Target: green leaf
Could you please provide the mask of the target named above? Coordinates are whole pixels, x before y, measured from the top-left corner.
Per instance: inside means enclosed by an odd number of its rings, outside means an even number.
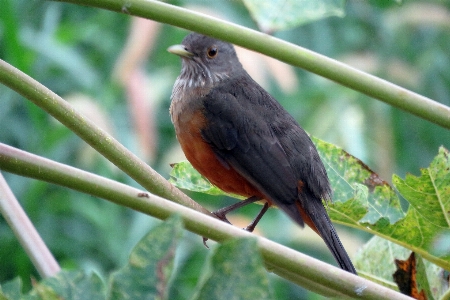
[[[448,151],[442,147],[439,150],[439,155],[433,161],[428,168],[421,170],[421,176],[418,177],[408,174],[404,180],[394,175],[394,182],[397,189],[402,195],[417,211],[423,218],[437,226],[445,228],[450,228],[450,170],[450,160]]]
[[[335,203],[329,205],[330,218],[336,222],[363,230],[375,234],[409,249],[419,254],[428,260],[442,267],[450,270],[450,255],[444,256],[437,256],[432,251],[434,242],[438,235],[449,230],[449,227],[439,226],[425,218],[412,204],[416,202],[416,207],[425,201],[429,201],[430,188],[426,189],[426,193],[422,193],[423,198],[410,199],[413,193],[402,193],[405,199],[412,202],[405,215],[400,208],[399,200],[392,188],[360,161],[331,145],[325,143],[327,150],[322,146],[322,142],[316,140],[317,146],[327,169],[335,194]],[[450,166],[447,150],[441,148],[438,155],[432,162],[428,171],[434,170],[434,180],[440,188],[434,192],[437,196],[433,199],[438,202],[447,197],[447,201],[442,200],[443,206],[448,205],[448,195],[443,197],[447,188],[443,182],[449,182],[448,175]],[[427,215],[439,216],[443,219],[443,211],[438,204],[433,206],[432,211],[426,211]],[[400,192],[405,188],[404,181],[394,174],[393,182]],[[413,189],[422,190],[425,182],[418,180],[406,180],[412,184]],[[368,198],[364,199],[360,184],[364,184],[368,189]],[[344,203],[340,203],[341,200],[351,196],[355,196]],[[363,217],[363,209],[367,209],[367,213]],[[417,197],[418,193],[413,194]],[[443,224],[441,220],[439,224]]]
[[[2,285],[0,292],[0,299],[9,299],[36,300],[41,299],[50,300],[54,299],[56,300],[65,299],[69,300],[86,299],[91,299],[95,300],[100,299],[105,299],[105,287],[103,282],[98,275],[95,274],[87,275],[79,271],[71,271],[61,270],[56,276],[42,280],[41,282],[35,284],[32,290],[26,295],[21,294],[22,284],[20,278],[17,278],[9,282]]]
[[[0,300],[13,299],[20,299],[20,298],[22,294],[21,292],[22,288],[22,282],[19,276],[16,278],[8,282],[3,284],[0,288]]]
[[[222,299],[226,300],[233,299],[247,299],[251,300],[256,299],[271,299],[267,274],[257,246],[256,239],[236,239],[225,242],[218,246],[211,260],[211,267],[206,279],[202,285],[198,295],[193,299],[214,299],[218,300]]]
[[[127,265],[122,269],[112,274],[110,282],[110,290],[108,299],[165,299],[167,291],[167,285],[173,269],[173,261],[175,253],[176,245],[181,235],[182,229],[181,220],[179,216],[175,216],[154,228],[138,243],[132,251]]]
[[[341,148],[313,137],[310,137],[314,142],[327,171],[334,194],[333,199],[334,203],[329,205],[329,213],[332,220],[349,225],[355,225],[359,222],[374,224],[382,218],[391,224],[395,223],[405,215],[401,208],[399,199],[392,187],[360,160],[346,152]]]
[[[392,289],[399,290],[393,279],[393,275],[396,270],[395,259],[407,260],[412,251],[382,238],[375,236],[359,250],[353,259],[353,263],[358,270],[359,275]],[[420,290],[424,290],[427,295],[429,300],[433,299],[439,299],[446,289],[445,282],[441,280],[441,276],[443,269],[423,259],[420,255],[416,254],[417,282]]]
[[[97,274],[88,275],[78,271],[68,271],[62,270],[54,277],[45,279],[35,286],[31,295],[36,294],[43,299],[69,299],[73,300],[92,299],[105,299],[105,287],[103,282]]]
[[[410,207],[404,219],[398,221],[395,225],[390,225],[380,221],[373,225],[368,226],[374,233],[420,254],[425,258],[447,269],[450,269],[450,261],[449,257],[439,257],[432,254],[431,248],[437,235],[442,229],[424,219],[414,208]]]
[[[345,13],[344,7],[345,5],[345,0],[316,0],[312,1],[308,0],[242,0],[253,18],[263,32],[270,32],[290,29],[297,26],[325,18],[331,16],[336,16],[343,17]]]
[[[431,248],[431,253],[436,256],[450,256],[450,231],[446,230],[448,231],[443,231],[437,235],[433,242],[433,244]]]
[[[181,162],[174,164],[170,174],[170,182],[179,188],[191,191],[199,192],[211,195],[224,195],[239,199],[243,199],[245,198],[237,195],[231,194],[226,193],[221,190],[213,185],[204,177],[196,170],[193,167],[188,161],[181,161]]]

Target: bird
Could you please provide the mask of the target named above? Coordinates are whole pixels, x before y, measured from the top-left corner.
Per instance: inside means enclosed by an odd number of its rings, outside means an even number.
[[[177,139],[187,159],[198,172],[223,191],[243,196],[248,199],[214,212],[218,217],[227,222],[226,215],[230,211],[253,202],[261,201],[265,203],[261,211],[247,229],[251,232],[270,206],[277,206],[302,228],[305,223],[310,227],[322,238],[341,268],[356,275],[356,271],[328,215],[323,203],[332,200],[332,191],[326,171],[315,146],[308,135],[285,109],[244,70],[232,44],[201,34],[193,32],[185,37],[180,45],[172,45],[167,51],[182,58],[181,72],[174,84],[171,97],[170,112]]]

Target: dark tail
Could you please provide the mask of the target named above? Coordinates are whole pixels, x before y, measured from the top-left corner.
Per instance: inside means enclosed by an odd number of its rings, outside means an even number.
[[[336,260],[342,269],[354,274],[357,274],[355,269],[346,251],[343,246],[333,225],[321,201],[317,201],[316,199],[309,199],[306,201],[302,201],[302,205],[307,215],[308,215],[315,226],[319,235],[321,236]]]
[[[326,211],[321,219],[326,219],[328,226],[322,229],[317,228],[326,244],[332,253],[341,268],[353,274],[357,274],[355,268],[352,263],[349,257],[338,236],[336,231],[329,218]],[[316,225],[316,227],[323,227],[320,225]]]

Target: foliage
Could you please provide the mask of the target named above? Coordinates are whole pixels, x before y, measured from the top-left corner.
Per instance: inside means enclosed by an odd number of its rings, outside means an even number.
[[[19,279],[3,284],[0,293],[1,299],[61,299],[168,299],[168,292],[178,289],[171,280],[174,267],[175,250],[179,243],[182,230],[181,218],[175,216],[153,228],[134,248],[131,253],[127,264],[121,269],[111,274],[108,280],[102,279],[96,273],[88,275],[80,271],[62,271],[57,276],[46,279],[36,284],[30,292],[24,296],[21,291],[21,283]],[[249,239],[242,239],[224,243],[217,248],[211,258],[211,266],[216,272],[210,272],[207,268],[203,271],[204,280],[199,283],[196,295],[192,295],[192,299],[246,299],[271,299],[269,294],[267,274],[262,264],[262,259],[256,248],[256,241]],[[104,282],[108,282],[107,287]]]
[[[307,23],[330,16],[344,16],[344,6],[345,2],[341,0],[301,1],[267,1],[243,0],[244,3],[260,29],[264,32],[270,32],[290,29],[299,25]]]
[[[410,204],[406,213],[402,211],[398,197],[393,189],[375,173],[360,161],[336,146],[314,139],[317,148],[329,175],[333,190],[338,192],[334,195],[335,203],[327,204],[330,216],[333,221],[371,233],[409,249],[446,270],[450,270],[450,250],[443,254],[437,255],[433,250],[440,234],[450,234],[450,224],[447,219],[447,213],[450,209],[449,203],[450,161],[448,149],[441,148],[438,154],[427,169],[423,169],[421,178],[410,175],[404,180],[394,174],[394,186]],[[174,166],[171,181],[180,188],[217,195],[218,191],[210,184],[187,162],[183,162]],[[370,257],[364,252],[378,251],[382,254],[392,256],[388,251],[380,251],[379,244],[374,245],[359,253],[359,257]],[[364,262],[360,259],[360,267],[363,271],[370,270],[365,275],[370,277],[372,264]],[[392,269],[393,263],[385,264],[386,269]]]
[[[448,228],[443,207],[448,206],[445,185],[448,175],[442,173],[444,150],[432,161],[439,146],[449,149],[450,132],[400,111],[369,100],[364,96],[298,70],[294,73],[299,87],[287,93],[269,74],[267,87],[305,128],[311,134],[341,146],[374,168],[381,178],[390,178],[395,171],[393,184],[411,205],[404,217],[398,207],[407,205],[392,190],[384,185],[372,191],[363,183],[371,173],[362,166],[356,174],[366,176],[346,186],[347,178],[335,192],[337,203],[329,206],[331,215],[341,223],[360,228],[364,224],[373,224],[364,230],[381,232],[386,237],[393,237],[392,229],[416,222],[416,228],[429,230],[428,240],[417,240],[398,230],[395,239],[409,238],[408,245],[419,245],[414,249],[435,257],[447,257],[449,252],[429,253],[428,246],[439,228]],[[91,103],[96,103],[114,135],[127,147],[137,153],[141,151],[131,124],[124,92],[117,84],[111,84],[111,72],[128,34],[129,16],[89,8],[49,2],[35,2],[5,0],[0,11],[0,57],[33,77],[64,97],[75,92],[88,95]],[[399,7],[394,1],[348,2],[345,18],[329,18],[273,34],[284,39],[351,64],[446,104],[450,104],[450,87],[448,46],[449,42],[448,3],[436,2],[426,4],[414,1]],[[89,283],[92,290],[101,290],[100,278],[124,264],[130,249],[156,222],[152,219],[106,202],[40,182],[5,174],[10,185],[53,253],[64,268],[86,271],[70,273],[71,282]],[[40,110],[1,85],[0,90],[0,141],[67,164],[77,166],[132,185],[137,185],[103,159],[91,154],[80,140]],[[166,25],[161,31],[146,66],[151,87],[150,93],[159,96],[154,101],[158,138],[156,159],[151,165],[168,177],[168,164],[179,160],[168,157],[169,149],[176,144],[168,112],[171,85],[179,71],[179,62],[164,52],[167,47],[180,41],[186,33]],[[171,298],[192,295],[204,266],[205,249],[197,236],[185,235],[178,247],[181,254],[178,266],[183,272],[174,272],[172,280],[178,284],[170,292]],[[31,288],[30,277],[39,277],[4,220],[0,220],[0,282],[6,282],[17,276],[21,277],[26,290]],[[298,242],[297,229],[276,212],[270,212],[261,225],[263,234],[269,238],[331,262],[327,252],[304,237]],[[269,276],[274,299],[316,297],[290,283]],[[215,1],[210,7],[222,12],[238,23],[254,26],[243,7],[235,1]],[[191,194],[203,204],[215,209],[230,202],[229,198]],[[351,219],[335,216],[344,209],[360,213]],[[385,202],[370,202],[378,195],[388,195],[392,205],[383,206]],[[427,165],[432,164],[418,178],[407,174]],[[360,165],[357,160],[344,160],[343,170]],[[19,293],[20,286],[16,280],[3,285]],[[254,212],[249,207],[241,214],[249,220]],[[34,288],[35,292],[47,292],[48,285],[43,280],[42,289]],[[352,231],[352,235],[367,239],[364,233]],[[331,155],[330,164],[336,163],[339,156]],[[426,207],[420,206],[421,198],[429,201]],[[380,214],[375,203],[386,209]],[[435,185],[434,178],[441,178],[440,184]],[[281,236],[278,226],[286,228]],[[88,275],[93,269],[98,275]],[[365,223],[359,219],[365,215]]]

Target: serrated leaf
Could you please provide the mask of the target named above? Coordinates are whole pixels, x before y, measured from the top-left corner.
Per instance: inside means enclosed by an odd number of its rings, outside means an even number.
[[[403,218],[399,219],[395,224],[391,224],[385,217],[381,218],[375,222],[365,222],[364,218],[360,220],[358,226],[354,223],[349,222],[347,224],[354,227],[358,227],[369,232],[376,234],[382,237],[405,247],[415,252],[430,261],[446,269],[450,270],[450,256],[438,256],[432,253],[433,244],[438,235],[444,232],[449,232],[449,227],[445,228],[428,221],[413,205],[410,205],[406,214]],[[447,178],[450,164],[448,158],[448,151],[442,148],[438,155],[433,161],[430,166],[439,165],[440,170],[439,175],[435,177],[437,181]],[[396,187],[398,183],[402,184],[403,180],[394,175],[393,182]],[[410,201],[410,194],[402,194],[407,201]],[[379,191],[380,187],[376,186],[373,192]],[[421,188],[419,183],[415,188]],[[383,184],[380,188],[387,188]],[[382,206],[384,205],[377,205],[377,209]],[[373,201],[369,196],[369,202]],[[380,204],[383,198],[379,198]],[[443,159],[447,163],[442,163]],[[446,173],[441,171],[446,169]],[[392,198],[388,201],[392,203]],[[425,197],[421,200],[425,202]],[[416,199],[413,201],[421,201]]]
[[[236,239],[225,242],[217,247],[214,254],[211,259],[211,271],[201,287],[199,294],[194,298],[199,300],[208,299],[224,300],[235,299],[243,300],[247,299],[251,300],[256,299],[271,299],[267,274],[257,246],[256,239]]]
[[[300,25],[321,19],[331,16],[336,16],[343,17],[345,13],[345,0],[315,0],[313,1],[305,0],[242,0],[253,18],[263,32],[272,32],[274,31],[290,29]]]
[[[181,219],[178,215],[170,218],[166,221],[152,229],[135,247],[132,251],[128,263],[125,267],[111,275],[110,288],[108,299],[164,299],[167,292],[167,284],[173,268],[173,261],[176,245],[181,235],[182,229]]]
[[[437,234],[442,230],[433,224],[426,221],[414,208],[410,207],[404,219],[400,220],[396,224],[391,225],[381,222],[381,221],[374,225],[369,225],[370,229],[374,231],[377,234],[381,236],[418,253],[429,260],[447,269],[450,269],[450,261],[448,257],[438,257],[433,255],[430,251]]]
[[[333,202],[335,203],[330,205],[330,217],[334,220],[346,224],[355,224],[359,222],[374,224],[381,218],[385,218],[388,222],[392,224],[404,217],[404,213],[401,208],[399,199],[395,192],[389,184],[383,180],[364,163],[341,148],[313,137],[310,137],[314,142],[327,171],[333,191]]]
[[[403,180],[397,176],[394,177],[396,187],[402,195],[417,211],[423,218],[437,226],[445,228],[450,228],[450,160],[448,151],[441,146],[438,156],[432,162],[428,168],[421,170],[420,178],[410,174]]]

